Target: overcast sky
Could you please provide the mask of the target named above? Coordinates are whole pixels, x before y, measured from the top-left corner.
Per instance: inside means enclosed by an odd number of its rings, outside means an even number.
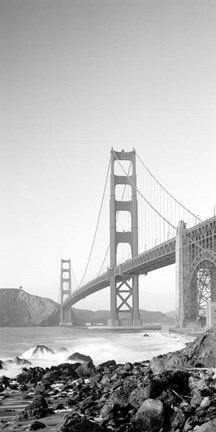
[[[216,25],[216,0],[4,0],[0,0],[0,247],[0,287],[22,287],[29,293],[58,299],[60,258],[71,258],[73,270],[78,280],[82,277],[95,229],[111,148],[130,150],[134,147],[142,159],[162,184],[180,201],[203,219],[213,216],[216,199]],[[140,308],[166,311],[174,309],[175,268],[172,266],[140,278]],[[109,288],[79,303],[75,307],[95,309],[109,308]],[[100,259],[104,255],[109,237],[109,212],[103,218],[104,243],[97,253]],[[94,275],[99,262],[93,262],[89,277]]]

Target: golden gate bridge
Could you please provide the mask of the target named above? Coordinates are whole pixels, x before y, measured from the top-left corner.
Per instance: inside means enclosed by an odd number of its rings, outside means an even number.
[[[180,328],[198,324],[201,318],[205,316],[207,304],[216,301],[216,217],[203,221],[175,198],[156,178],[151,172],[134,149],[129,152],[123,150],[118,152],[112,148],[98,217],[94,235],[87,262],[82,278],[77,289],[72,292],[71,287],[71,260],[61,260],[60,294],[61,317],[60,325],[71,325],[71,307],[82,299],[105,288],[110,286],[110,318],[107,324],[112,327],[130,326],[136,328],[142,326],[139,310],[139,276],[169,265],[175,264],[176,281],[175,286],[176,308],[176,326]],[[97,276],[86,283],[83,282],[90,263],[95,244],[107,187],[110,178],[110,241]],[[137,178],[137,161],[140,165],[142,175]]]

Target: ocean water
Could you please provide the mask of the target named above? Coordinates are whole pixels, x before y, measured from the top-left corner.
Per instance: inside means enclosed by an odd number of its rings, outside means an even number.
[[[69,355],[78,352],[86,355],[90,355],[96,365],[108,360],[115,359],[117,363],[121,363],[148,360],[155,356],[183,348],[187,342],[194,339],[192,337],[170,333],[166,330],[158,331],[141,331],[137,332],[119,331],[111,331],[99,329],[56,327],[10,328],[4,327],[0,329],[0,359],[4,361],[18,356],[32,362],[32,366],[40,366],[44,367],[59,364],[66,361]],[[23,366],[8,364],[6,369],[0,370],[0,375],[15,376],[21,371]],[[54,352],[52,354],[47,350],[33,352],[36,345],[43,345]],[[56,352],[62,348],[66,348],[69,352]]]

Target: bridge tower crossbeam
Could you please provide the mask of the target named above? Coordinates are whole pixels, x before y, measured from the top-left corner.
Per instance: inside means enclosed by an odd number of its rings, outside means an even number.
[[[132,152],[115,152],[112,148],[111,153],[110,193],[110,318],[107,325],[114,326],[141,326],[141,321],[139,311],[139,276],[135,274],[129,278],[124,277],[120,275],[120,281],[115,277],[114,270],[117,264],[117,248],[120,243],[127,243],[130,245],[132,258],[138,255],[138,223],[137,200],[136,177],[136,154],[134,148]],[[121,211],[128,211],[131,215],[131,230],[126,232],[118,231],[116,226],[117,212]],[[127,201],[118,201],[115,194],[117,185],[129,185],[132,189],[131,200]],[[132,169],[132,174],[127,176],[122,174],[121,176],[115,174],[115,164],[118,161],[130,161]]]

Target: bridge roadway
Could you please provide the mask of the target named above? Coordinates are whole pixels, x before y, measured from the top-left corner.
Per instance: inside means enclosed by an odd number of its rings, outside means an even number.
[[[113,270],[111,269],[94,279],[89,282],[78,289],[69,297],[65,300],[62,306],[67,308],[72,306],[79,301],[92,294],[110,285],[110,276],[113,272],[119,282],[121,279],[121,277],[129,278],[135,274],[146,274],[151,271],[170,265],[175,263],[175,248],[176,238],[174,237],[161,244],[157,245],[153,248],[140,254],[134,258],[116,266]]]

